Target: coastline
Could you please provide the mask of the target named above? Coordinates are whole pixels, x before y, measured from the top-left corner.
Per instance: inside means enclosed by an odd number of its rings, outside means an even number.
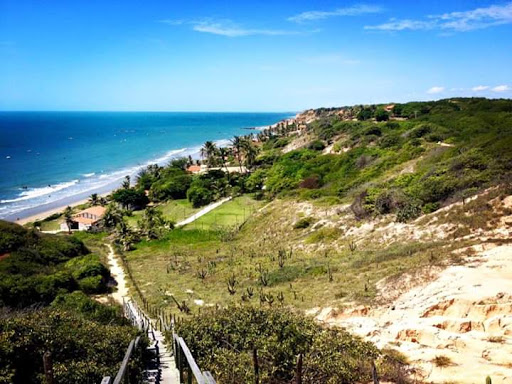
[[[131,172],[121,175],[110,181],[104,185],[67,196],[61,198],[47,203],[41,203],[8,215],[0,219],[23,225],[39,220],[42,220],[53,214],[62,212],[68,206],[74,207],[86,203],[91,194],[96,193],[101,196],[106,196],[119,187],[126,174],[129,174],[133,179],[143,166],[138,167],[132,167]],[[199,158],[199,147],[195,147],[184,148],[168,151],[173,154],[169,157],[165,156],[165,161],[162,161],[163,157],[159,158],[154,161],[148,161],[147,164],[151,164],[156,163],[162,165],[171,159],[181,156],[190,156],[195,159]],[[214,141],[218,145],[229,145],[229,138],[223,138]],[[280,122],[288,120],[290,118],[285,118],[276,122],[260,128],[273,127],[277,126]]]
[[[60,213],[68,206],[75,207],[87,203],[88,199],[84,199],[79,201],[78,201],[71,204],[62,206],[42,212],[29,216],[15,220],[13,222],[20,225],[24,225],[30,223],[40,220],[42,220],[56,213]]]

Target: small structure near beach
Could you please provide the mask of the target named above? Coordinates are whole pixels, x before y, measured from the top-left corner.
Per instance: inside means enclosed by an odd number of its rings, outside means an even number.
[[[89,230],[92,228],[96,227],[103,216],[107,208],[100,206],[93,206],[77,213],[73,217],[70,230],[80,231]],[[68,226],[65,221],[60,224],[61,231],[68,231]]]

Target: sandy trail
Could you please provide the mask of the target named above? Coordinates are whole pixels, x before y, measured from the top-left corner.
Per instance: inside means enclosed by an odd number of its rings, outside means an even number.
[[[116,281],[116,285],[117,289],[112,293],[112,298],[122,306],[124,301],[122,300],[126,297],[128,297],[128,290],[125,277],[124,270],[121,265],[118,259],[115,255],[113,248],[110,244],[106,244],[109,250],[108,257],[108,263],[112,278]]]
[[[318,311],[317,318],[331,325],[341,326],[374,342],[380,347],[390,347],[398,349],[408,357],[414,366],[421,368],[425,382],[441,383],[446,382],[469,383],[483,383],[488,374],[495,383],[512,383],[512,245],[494,246],[487,244],[482,251],[468,258],[465,265],[451,266],[440,273],[435,280],[404,293],[388,306],[379,308],[358,307],[348,310],[341,314],[327,308]],[[439,355],[450,357],[452,365],[442,368],[436,367],[431,361]]]

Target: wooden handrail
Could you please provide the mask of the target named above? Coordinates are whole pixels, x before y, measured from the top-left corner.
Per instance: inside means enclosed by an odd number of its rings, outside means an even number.
[[[192,383],[192,374],[198,384],[214,384],[216,383],[210,372],[206,371],[202,372],[199,367],[185,341],[175,333],[173,335],[173,343],[176,365],[180,373],[180,383],[184,383],[183,372],[186,368],[188,372],[188,383]],[[185,363],[186,360],[186,367]]]

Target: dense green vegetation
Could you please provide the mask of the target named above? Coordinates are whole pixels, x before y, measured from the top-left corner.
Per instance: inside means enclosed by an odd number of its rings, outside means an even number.
[[[0,221],[0,253],[5,255],[0,262],[0,302],[1,306],[18,307],[25,307],[37,303],[50,304],[59,293],[66,292],[71,292],[78,289],[88,293],[100,293],[106,291],[109,272],[100,261],[99,256],[89,252],[82,242],[75,238],[42,234],[8,222]]]
[[[16,383],[23,384],[44,382],[42,355],[48,350],[52,353],[55,383],[99,383],[104,375],[115,376],[130,340],[137,334],[134,328],[120,324],[119,316],[108,315],[103,309],[98,311],[95,303],[86,297],[80,299],[75,293],[71,298],[59,300],[53,308],[15,312],[1,311],[0,316],[0,383]],[[134,364],[141,364],[141,360],[136,360]],[[71,302],[76,300],[76,305]],[[96,310],[91,311],[95,306]]]
[[[39,383],[43,381],[43,354],[48,351],[52,353],[55,383],[99,383],[104,375],[115,375],[127,347],[136,332],[123,318],[119,308],[106,306],[91,299],[86,294],[107,292],[107,283],[111,273],[101,262],[98,254],[90,253],[82,241],[75,237],[42,234],[33,230],[28,230],[16,224],[0,221],[0,383]],[[141,372],[141,360],[135,360],[137,367],[134,372]]]
[[[205,311],[198,316],[177,324],[177,331],[185,340],[201,366],[211,371],[220,383],[246,383],[255,382],[255,352],[259,370],[260,383],[289,383],[294,378],[298,355],[303,354],[303,383],[334,383],[339,384],[371,381],[372,363],[375,362],[381,374],[381,379],[392,381],[402,378],[407,366],[398,354],[390,355],[377,349],[372,343],[367,342],[340,329],[325,329],[313,320],[302,315],[279,308],[264,309],[247,306]]]
[[[433,102],[400,104],[393,107],[402,116],[413,117],[408,120],[380,122],[370,120],[380,109],[367,107],[360,111],[374,111],[361,121],[347,121],[331,115],[321,116],[306,128],[310,134],[333,146],[333,154],[322,154],[317,138],[306,148],[293,151],[279,157],[263,171],[266,179],[267,193],[270,197],[290,195],[308,199],[316,199],[328,196],[352,201],[354,213],[361,218],[370,215],[396,212],[398,221],[404,221],[435,210],[447,202],[466,197],[491,185],[510,179],[512,164],[512,100],[452,99]]]

